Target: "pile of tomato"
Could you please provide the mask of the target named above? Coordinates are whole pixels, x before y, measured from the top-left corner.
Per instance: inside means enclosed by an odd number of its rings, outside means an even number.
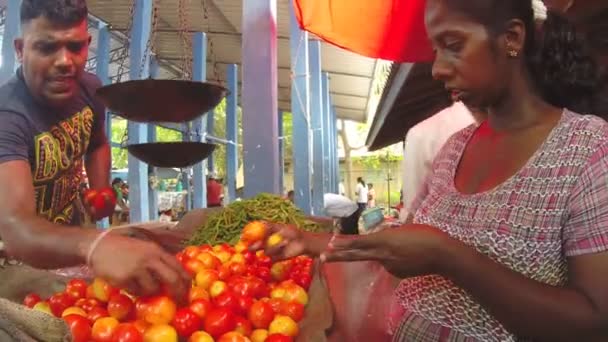
[[[252,252],[248,249],[249,244],[262,235],[257,224],[244,230],[243,240],[234,246],[225,244],[214,246],[189,246],[175,256],[193,277],[187,305],[178,305],[170,296],[163,294],[151,297],[135,297],[123,290],[114,288],[104,280],[98,278],[89,283],[81,279],[69,280],[64,291],[44,300],[35,294],[27,295],[23,305],[63,318],[70,329],[75,342],[171,342],[175,341],[202,342],[292,342],[299,333],[298,322],[303,319],[311,280],[312,259],[305,256],[275,263],[262,251]],[[255,234],[246,234],[253,230]]]

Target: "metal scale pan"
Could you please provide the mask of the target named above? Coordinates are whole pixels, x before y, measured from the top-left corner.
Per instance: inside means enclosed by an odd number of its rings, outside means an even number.
[[[199,142],[161,142],[157,143],[132,144],[126,146],[127,150],[134,156],[144,162],[155,167],[166,168],[186,168],[194,165],[210,156],[216,148],[217,145]]]

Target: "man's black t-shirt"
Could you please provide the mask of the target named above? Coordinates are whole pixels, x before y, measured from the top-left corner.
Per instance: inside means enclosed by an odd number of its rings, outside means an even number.
[[[17,160],[27,160],[31,167],[36,197],[36,206],[38,215],[56,223],[79,224],[79,214],[76,203],[84,165],[84,156],[107,141],[104,128],[105,108],[94,96],[95,92],[102,84],[94,74],[86,73],[81,77],[78,95],[62,109],[53,109],[34,100],[25,82],[20,68],[14,77],[0,87],[0,163]]]

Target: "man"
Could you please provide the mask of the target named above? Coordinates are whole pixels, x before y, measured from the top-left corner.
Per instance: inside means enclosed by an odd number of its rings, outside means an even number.
[[[462,102],[456,101],[453,105],[443,110],[429,118],[419,123],[408,131],[405,140],[405,145],[403,167],[403,182],[402,197],[403,206],[400,213],[400,221],[404,223],[408,216],[416,213],[409,213],[409,208],[431,169],[433,161],[439,151],[450,137],[457,132],[473,124],[481,122],[486,116],[477,111],[470,111]]]
[[[104,108],[92,97],[100,83],[93,75],[84,72],[91,37],[87,31],[87,8],[84,0],[47,1],[23,0],[21,7],[21,36],[13,42],[21,66],[14,77],[0,88],[0,236],[9,255],[34,267],[45,269],[53,269],[88,264],[95,275],[106,279],[113,285],[126,288],[136,294],[151,294],[157,292],[163,283],[179,297],[186,293],[188,277],[174,257],[155,244],[125,237],[113,233],[108,234],[92,229],[77,229],[78,217],[75,208],[84,163],[91,189],[100,189],[109,187],[110,149],[104,130]]]
[[[223,185],[218,180],[217,174],[213,171],[209,176],[207,182],[207,205],[209,208],[214,207],[221,207],[223,198]]]

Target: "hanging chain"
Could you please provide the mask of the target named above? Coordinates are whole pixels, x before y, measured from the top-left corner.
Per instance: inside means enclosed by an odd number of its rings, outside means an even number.
[[[138,74],[140,79],[142,78],[143,72],[147,63],[148,65],[154,53],[157,28],[159,15],[159,6],[160,0],[153,0],[152,20],[150,33],[147,41],[145,50],[143,51],[140,68]]]
[[[121,52],[119,59],[119,63],[117,71],[117,78],[116,82],[121,82],[124,72],[126,68],[126,62],[129,54],[130,44],[131,37],[130,36],[133,20],[135,8],[135,1],[137,0],[132,0],[130,5],[129,12],[129,16],[127,19],[127,24],[125,34],[127,38],[124,44],[123,50]]]
[[[206,29],[208,40],[209,52],[209,56],[212,64],[213,70],[213,74],[212,78],[216,78],[215,79],[218,85],[223,85],[218,68],[218,65],[214,49],[214,40],[210,37],[211,29],[209,11],[207,4],[207,0],[201,0],[201,6],[202,4],[204,18],[206,25]],[[206,66],[206,60],[205,62],[205,68]]]
[[[181,65],[182,75],[183,79],[190,79],[192,76],[192,50],[191,35],[189,29],[189,17],[186,8],[185,3],[184,5],[185,0],[179,0],[178,4],[179,26],[179,34],[181,41],[182,52]]]

